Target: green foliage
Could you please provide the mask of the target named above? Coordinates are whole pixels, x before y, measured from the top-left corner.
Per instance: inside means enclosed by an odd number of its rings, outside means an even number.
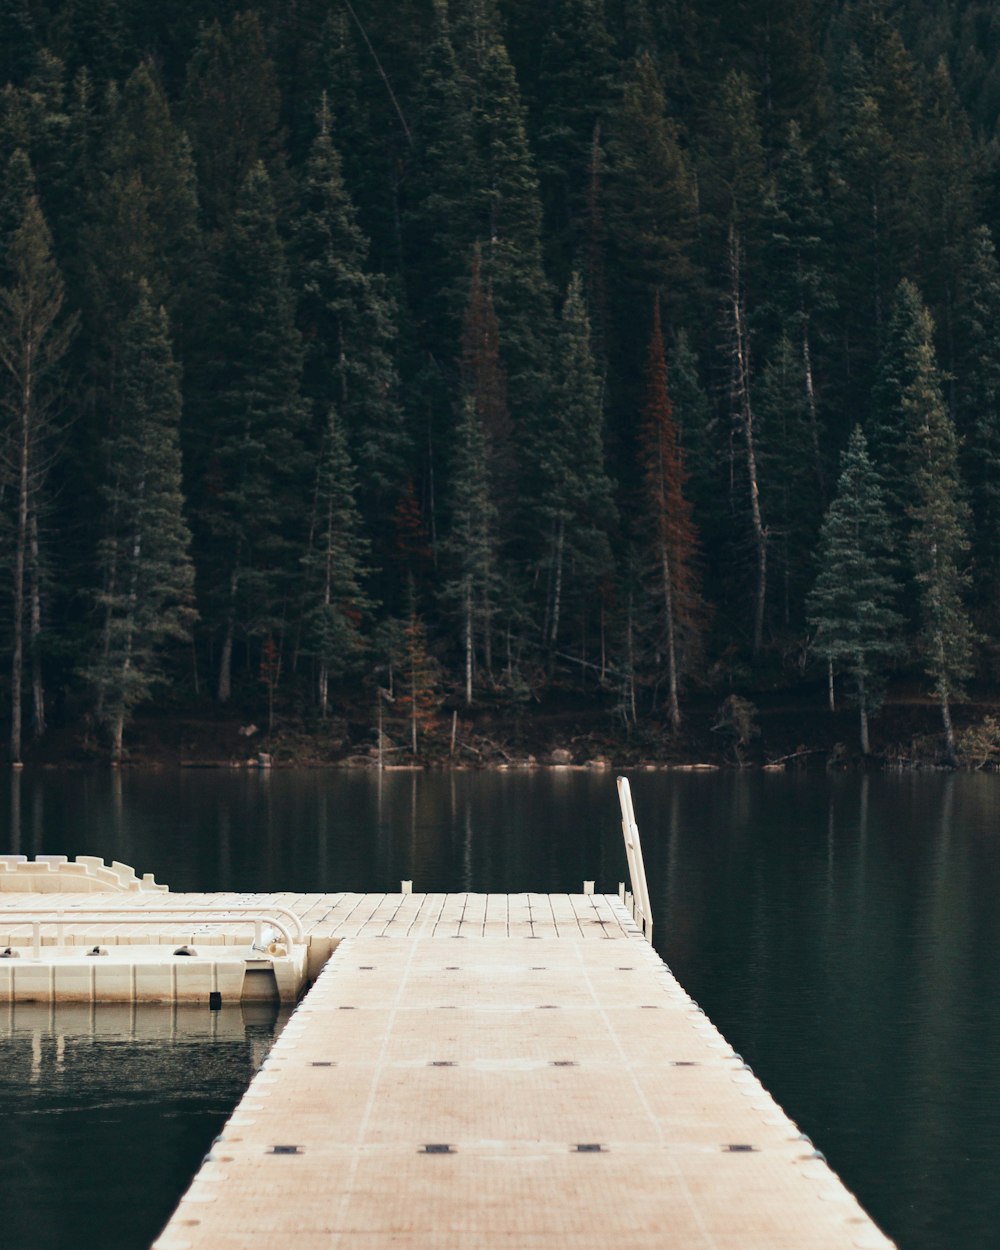
[[[816,631],[814,647],[838,672],[846,672],[852,681],[852,692],[861,713],[862,750],[868,752],[867,715],[879,707],[887,663],[901,653],[903,617],[897,609],[900,591],[897,562],[893,557],[893,534],[879,475],[868,454],[867,443],[860,427],[855,427],[844,455],[836,494],[823,520],[816,557],[817,576],[807,600],[808,621]]]
[[[199,547],[205,554],[202,568],[210,580],[205,602],[206,623],[221,632],[220,697],[228,698],[232,645],[237,625],[248,637],[281,631],[294,573],[294,562],[303,545],[304,516],[301,501],[308,480],[304,436],[307,415],[299,390],[302,361],[301,338],[294,324],[294,304],[266,169],[260,162],[250,172],[241,191],[222,251],[212,330],[214,354],[207,366],[213,400],[204,425],[191,440],[197,486],[195,500]]]
[[[707,668],[755,682],[787,660],[812,612],[810,555],[852,425],[863,426],[882,485],[895,576],[911,572],[893,609],[906,616],[904,666],[920,657],[945,705],[968,672],[995,673],[1000,595],[1000,278],[990,234],[1000,206],[1000,28],[985,2],[799,4],[791,0],[394,0],[332,7],[318,0],[258,7],[93,0],[48,4],[0,3],[0,288],[17,288],[15,236],[33,199],[51,230],[50,252],[82,327],[52,370],[48,412],[65,411],[65,433],[40,443],[49,480],[38,494],[39,590],[24,566],[39,669],[67,709],[79,705],[75,657],[90,638],[94,551],[103,543],[126,348],[123,332],[141,300],[165,311],[172,357],[183,364],[180,442],[200,619],[194,673],[213,672],[223,699],[236,679],[254,699],[267,638],[282,663],[281,698],[352,699],[386,648],[366,649],[387,620],[402,620],[408,578],[448,686],[584,690],[614,686],[631,725],[640,682],[663,661],[637,509],[648,309],[660,302],[672,409],[704,574]],[[191,672],[183,643],[166,638],[154,648],[163,672]],[[12,485],[2,489],[10,569],[18,559]],[[3,448],[12,447],[15,405],[4,391]],[[972,655],[967,611],[985,637]]]
[[[948,758],[955,763],[955,746],[949,702],[960,693],[963,682],[971,675],[973,631],[964,600],[971,580],[967,568],[969,511],[959,473],[957,436],[943,400],[936,362],[929,335],[918,351],[916,375],[903,396],[903,406],[912,434],[914,501],[909,510],[912,523],[910,544],[919,597],[920,619],[919,647],[924,666],[942,708]]]
[[[123,731],[135,707],[149,697],[155,682],[164,680],[163,657],[169,644],[188,640],[194,619],[194,570],[190,553],[190,534],[183,512],[179,434],[181,401],[178,370],[172,356],[168,323],[164,310],[154,308],[148,286],[142,284],[136,306],[122,328],[122,344],[110,434],[106,444],[107,476],[104,491],[103,535],[96,555],[102,585],[94,597],[100,618],[99,635],[85,675],[95,692],[97,716],[108,727],[113,759],[121,758]]]
[[[331,406],[335,404],[347,430],[352,459],[357,466],[366,500],[371,501],[367,519],[373,523],[387,496],[400,489],[405,473],[408,446],[398,399],[398,383],[393,355],[397,337],[395,310],[382,276],[367,271],[368,244],[357,223],[355,211],[342,179],[340,158],[330,135],[331,120],[323,98],[317,133],[305,168],[300,205],[292,229],[294,276],[299,293],[298,320],[305,349],[303,392],[313,407],[314,420],[320,428]]]
[[[368,647],[362,628],[374,606],[366,591],[368,546],[356,503],[356,486],[345,433],[335,409],[331,408],[318,462],[315,511],[310,544],[303,558],[303,649],[316,660],[319,702],[322,715],[327,715],[329,683],[356,670]]]

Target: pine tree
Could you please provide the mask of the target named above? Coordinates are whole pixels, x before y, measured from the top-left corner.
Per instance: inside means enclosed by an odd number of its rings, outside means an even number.
[[[11,603],[12,635],[11,660],[11,725],[10,746],[12,763],[21,761],[23,689],[26,661],[30,660],[35,736],[40,736],[45,727],[44,687],[41,666],[43,573],[41,551],[45,483],[52,465],[60,367],[76,327],[76,318],[63,315],[64,285],[52,252],[52,239],[35,194],[28,194],[19,225],[7,243],[6,267],[9,284],[0,288],[0,364],[4,368],[0,395],[4,416],[2,431],[2,486],[10,491],[14,510]]]
[[[132,73],[121,91],[109,95],[106,139],[87,189],[87,202],[80,232],[84,266],[86,332],[95,364],[95,383],[103,392],[115,367],[118,330],[134,305],[140,280],[149,282],[153,304],[164,303],[174,332],[186,338],[197,315],[196,296],[201,279],[201,248],[194,166],[186,137],[175,128],[166,99],[151,66],[143,64]]]
[[[194,573],[190,553],[190,534],[183,512],[179,434],[181,402],[178,370],[172,355],[166,311],[153,307],[148,286],[142,284],[137,304],[123,328],[120,368],[116,382],[112,428],[107,444],[104,535],[97,554],[102,583],[96,599],[102,618],[99,646],[86,674],[96,693],[98,715],[109,730],[113,763],[122,759],[124,729],[135,707],[148,698],[155,683],[163,678],[163,660],[169,644],[188,640],[194,617]]]
[[[524,112],[517,80],[494,15],[485,0],[470,0],[467,13],[455,31],[459,62],[468,82],[468,105],[472,122],[473,160],[471,172],[474,238],[481,241],[484,280],[490,285],[503,338],[503,352],[508,374],[510,408],[516,425],[527,420],[548,401],[550,352],[552,339],[551,294],[542,263],[542,212],[537,173],[527,139]]]
[[[608,126],[607,217],[611,254],[608,271],[614,270],[617,286],[615,305],[626,348],[634,341],[627,310],[648,306],[656,294],[667,291],[667,312],[676,315],[696,288],[697,272],[693,259],[698,207],[697,180],[689,158],[681,144],[677,124],[667,111],[664,91],[651,56],[647,52],[630,67],[619,108]]]
[[[546,595],[542,634],[545,644],[552,649],[557,644],[568,598],[574,591],[583,613],[612,567],[610,535],[618,520],[604,452],[601,388],[590,346],[589,328],[580,275],[573,275],[564,304],[557,347],[558,371],[550,413],[535,421],[525,448],[525,467],[532,490],[534,515],[545,542],[542,559],[546,577]]]
[[[956,422],[962,443],[964,477],[969,484],[973,517],[973,564],[978,599],[986,620],[994,621],[1000,608],[1000,410],[1000,347],[995,330],[1000,323],[1000,269],[989,228],[981,225],[973,234],[971,252],[963,273],[956,322],[960,350],[956,382]]]
[[[460,369],[462,393],[473,401],[482,429],[486,462],[500,512],[510,517],[516,502],[516,465],[511,422],[507,402],[507,377],[501,353],[500,332],[490,288],[483,282],[480,249],[474,251],[462,331]]]
[[[548,26],[533,59],[537,59],[538,75],[529,104],[529,128],[535,139],[545,226],[544,235],[550,271],[561,286],[568,282],[574,257],[581,253],[585,239],[586,202],[594,128],[608,113],[612,100],[612,84],[616,66],[606,22],[604,0],[558,0],[543,7]]]
[[[467,96],[469,86],[459,68],[443,6],[435,6],[435,35],[424,54],[414,106],[414,147],[411,173],[407,180],[404,231],[408,301],[417,321],[417,335],[421,348],[441,362],[449,360],[457,336],[466,286],[468,256],[478,233],[474,207],[470,200],[469,176],[474,162],[472,128]]]
[[[898,563],[892,556],[893,532],[881,489],[879,474],[868,455],[866,441],[860,427],[855,427],[842,461],[837,493],[823,520],[817,552],[818,575],[807,601],[807,617],[816,631],[815,649],[827,660],[831,668],[847,672],[853,684],[853,696],[859,709],[861,751],[869,754],[869,717],[879,708],[886,663],[901,650],[902,615],[895,609],[900,589],[896,571]]]
[[[460,623],[464,698],[467,706],[472,704],[478,657],[485,672],[489,675],[492,665],[492,638],[497,605],[498,577],[496,543],[496,513],[490,476],[486,438],[482,420],[474,396],[468,394],[462,405],[454,439],[450,499],[450,529],[441,551],[450,574],[442,588],[442,599]]]
[[[257,12],[239,12],[224,30],[217,20],[203,27],[189,62],[183,104],[183,121],[191,141],[199,176],[199,189],[206,225],[210,231],[224,230],[236,208],[241,189],[259,161],[263,163],[276,188],[275,198],[283,202],[286,194],[284,162],[280,129],[280,93]]]
[[[941,710],[948,761],[954,765],[957,759],[950,705],[971,673],[973,632],[964,601],[970,582],[967,566],[969,510],[959,472],[957,436],[943,399],[941,381],[933,347],[931,317],[925,310],[921,319],[921,336],[915,359],[915,375],[902,394],[902,409],[910,431],[913,501],[908,510],[911,522],[910,546],[918,590],[920,625],[918,643],[926,673],[930,678]]]
[[[886,504],[902,544],[910,530],[909,506],[913,498],[912,465],[912,428],[905,397],[916,382],[933,348],[930,317],[914,282],[904,279],[897,288],[879,362],[868,435],[871,452],[883,479]]]
[[[760,317],[773,341],[786,334],[801,359],[800,377],[808,420],[813,478],[823,499],[826,494],[826,476],[820,434],[821,427],[815,366],[817,343],[823,344],[833,310],[829,247],[832,225],[814,173],[812,162],[798,126],[794,122],[789,125],[787,139],[774,168],[771,185],[764,204],[763,243],[764,264],[769,279],[761,300]]]
[[[319,112],[318,129],[306,164],[300,207],[293,223],[292,259],[299,298],[298,319],[305,346],[303,393],[312,405],[315,425],[321,429],[333,404],[346,428],[351,457],[358,471],[370,525],[377,525],[386,512],[386,501],[401,488],[409,447],[398,397],[399,386],[393,357],[396,341],[395,309],[382,276],[370,272],[367,265],[368,244],[357,224],[356,214],[342,179],[340,158],[330,134],[330,116],[324,99]]]
[[[330,409],[326,435],[318,461],[314,534],[303,561],[304,587],[303,612],[306,651],[318,662],[317,685],[319,710],[324,719],[329,712],[329,683],[355,670],[367,647],[361,625],[374,606],[366,591],[368,546],[355,500],[356,488],[344,429],[334,409]]]
[[[730,472],[731,501],[735,515],[748,515],[754,563],[753,656],[757,656],[762,648],[768,580],[768,534],[764,518],[758,460],[758,422],[753,403],[751,326],[752,280],[759,257],[757,248],[765,194],[764,161],[756,98],[745,75],[730,71],[709,113],[701,162],[707,222],[714,226],[710,234],[725,261],[720,274],[729,371],[729,405],[734,437],[731,454],[735,466],[737,441],[742,444],[739,473]]]
[[[695,564],[697,541],[690,505],[685,495],[687,475],[668,388],[666,359],[658,300],[655,303],[646,374],[646,397],[640,441],[640,458],[644,478],[646,511],[651,532],[648,544],[657,592],[662,601],[662,635],[667,664],[668,710],[673,731],[678,732],[681,722],[679,689],[683,673],[697,644],[700,610]]]
[[[217,692],[222,703],[230,698],[233,647],[238,627],[249,637],[281,632],[287,600],[296,576],[296,555],[304,546],[302,498],[308,482],[303,438],[306,416],[300,395],[301,341],[294,324],[294,304],[266,169],[258,162],[245,181],[223,248],[209,346],[212,355],[201,387],[212,400],[197,428],[189,427],[201,571],[206,578],[205,615],[219,642]]]
[[[395,699],[396,710],[406,718],[409,726],[412,753],[417,755],[420,735],[433,733],[438,723],[437,713],[442,701],[439,685],[440,674],[439,665],[428,651],[426,625],[417,611],[414,590],[411,582],[409,589],[409,608],[403,632],[401,648],[392,661],[399,674],[399,687]]]

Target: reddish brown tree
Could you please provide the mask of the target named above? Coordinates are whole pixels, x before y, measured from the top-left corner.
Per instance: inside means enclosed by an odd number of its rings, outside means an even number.
[[[668,708],[672,729],[678,730],[681,720],[678,692],[685,659],[689,658],[697,641],[702,610],[696,569],[697,537],[691,507],[684,493],[687,477],[668,388],[666,359],[658,295],[654,302],[653,328],[647,355],[646,392],[640,438],[640,459],[644,481],[653,582],[663,607],[662,636],[668,671]]]

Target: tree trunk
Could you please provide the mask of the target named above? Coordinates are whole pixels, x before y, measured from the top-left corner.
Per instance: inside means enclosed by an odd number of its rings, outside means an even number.
[[[663,585],[667,632],[668,698],[668,708],[672,730],[676,733],[680,729],[681,719],[678,695],[678,683],[675,634],[675,624],[673,606],[673,591],[669,555],[665,545],[661,549]]]
[[[549,640],[552,647],[556,646],[561,606],[564,550],[565,522],[564,517],[560,516],[557,525],[554,559],[555,563],[555,569],[553,591],[553,602],[551,622],[551,630]]]
[[[318,694],[321,717],[326,720],[328,713],[328,700],[329,668],[324,661],[320,666],[318,682]]]
[[[732,326],[732,397],[744,438],[750,497],[752,525],[756,557],[757,588],[754,617],[753,654],[758,656],[762,643],[767,577],[767,532],[762,519],[756,452],[753,410],[751,406],[749,344],[741,280],[741,241],[732,222],[729,229],[730,294]]]
[[[19,431],[17,524],[15,547],[13,593],[13,620],[11,686],[11,730],[10,741],[11,763],[21,762],[22,734],[22,687],[24,667],[24,610],[25,568],[28,537],[28,508],[30,449],[30,426],[27,408],[22,408]]]
[[[32,722],[33,737],[37,740],[43,736],[46,728],[46,717],[44,679],[42,668],[41,645],[42,624],[41,593],[41,563],[37,512],[33,508],[29,526],[29,554],[30,560],[29,577],[31,602],[29,648],[31,664],[33,717]]]
[[[860,724],[860,742],[862,754],[867,757],[870,751],[867,698],[864,677],[861,673],[858,677],[858,697]]]
[[[803,320],[802,350],[806,397],[814,459],[814,465],[821,501],[826,504],[826,491],[819,437],[819,426],[811,357],[811,348],[808,330],[808,322]]]
[[[466,706],[471,706],[472,702],[473,676],[473,649],[474,641],[473,618],[473,601],[471,580],[466,581],[464,609],[465,693]]]
[[[827,668],[828,690],[828,695],[829,711],[833,714],[836,710],[833,661],[829,658]]]
[[[235,602],[238,583],[238,572],[234,567],[230,582],[230,594],[223,645],[220,655],[217,694],[218,703],[226,704],[231,696],[232,658],[235,628]]]

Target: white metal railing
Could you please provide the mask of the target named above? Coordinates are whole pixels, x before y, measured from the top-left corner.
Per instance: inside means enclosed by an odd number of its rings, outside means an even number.
[[[631,886],[631,907],[633,917],[648,941],[652,941],[653,924],[640,838],[635,819],[629,781],[623,776],[616,780],[622,816],[622,826]]]
[[[236,919],[249,920],[254,922],[254,947],[263,948],[263,923],[270,923],[289,949],[296,943],[304,941],[304,932],[299,916],[285,906],[267,904],[260,906],[171,905],[131,907],[127,905],[72,905],[68,907],[16,906],[0,904],[0,921],[7,917],[12,924],[31,926],[33,958],[41,957],[41,927],[56,926],[57,944],[62,945],[65,924],[75,924],[79,917],[100,916],[113,924],[136,925],[163,925],[163,916],[182,916],[193,921],[210,921],[218,923]]]

